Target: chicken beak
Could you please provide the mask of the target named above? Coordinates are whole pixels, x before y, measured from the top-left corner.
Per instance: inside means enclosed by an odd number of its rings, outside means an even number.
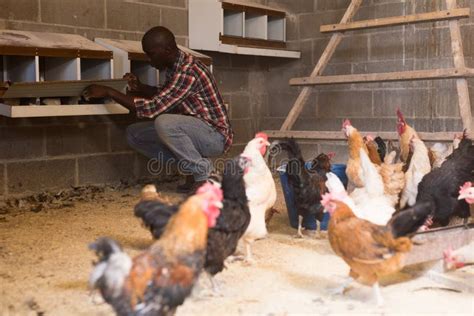
[[[221,201],[217,201],[213,203],[214,206],[220,209],[222,209],[224,205],[223,204]]]
[[[466,193],[462,193],[458,196],[458,200],[462,200],[467,198],[468,196],[468,194]]]
[[[269,141],[265,141],[265,144],[267,147],[271,145],[271,144]]]

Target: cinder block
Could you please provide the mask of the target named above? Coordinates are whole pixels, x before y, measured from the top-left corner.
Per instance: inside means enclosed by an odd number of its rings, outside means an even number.
[[[322,91],[318,98],[318,117],[368,117],[372,116],[372,91]]]
[[[232,119],[240,119],[251,118],[251,108],[250,99],[249,95],[241,94],[234,94],[231,98],[230,104],[229,104],[231,116]]]
[[[431,131],[438,132],[454,132],[459,133],[464,130],[461,118],[443,118],[441,119],[437,119],[432,121],[431,124]]]
[[[230,55],[231,67],[234,68],[240,68],[249,70],[250,69],[255,69],[256,67],[257,59],[256,61],[256,56],[248,55]]]
[[[438,118],[443,117],[447,117],[458,118],[460,117],[457,94],[455,86],[454,88],[440,89],[434,89],[430,90],[430,100],[433,100],[434,106],[434,116]]]
[[[211,57],[213,62],[214,74],[216,71],[218,72],[220,68],[229,67],[231,66],[231,59],[232,55],[230,54],[224,54],[215,52],[207,51],[206,50],[205,54]]]
[[[374,14],[374,18],[383,18],[388,17],[401,16],[405,15],[406,7],[413,4],[408,5],[405,1],[395,0],[378,0],[373,4],[368,6],[368,8],[373,8]]]
[[[270,6],[281,9],[293,14],[297,13],[301,13],[312,12],[314,9],[314,5],[313,1],[305,1],[285,0],[268,0],[268,6]]]
[[[446,28],[431,28],[426,30],[422,29],[415,29],[414,39],[415,45],[414,57],[418,59],[429,59],[433,58],[446,57],[450,57],[452,56],[450,36],[449,28],[445,27]],[[409,55],[406,57],[410,58],[413,57]]]
[[[171,162],[167,164],[160,161],[155,160],[151,160],[146,157],[136,153],[135,158],[135,166],[134,164],[135,174],[137,179],[154,179],[154,181],[160,180],[164,180],[174,176],[177,174],[177,164]]]
[[[353,62],[368,61],[368,35],[362,35],[360,36],[351,34],[350,36],[345,35],[341,42],[337,48],[332,59],[330,59],[334,62]]]
[[[2,0],[1,2],[0,19],[19,20],[23,20],[38,21],[39,16],[38,9],[38,0]]]
[[[371,61],[376,60],[403,59],[404,55],[404,48],[402,38],[403,40],[403,32],[385,32],[383,33],[377,33],[370,36],[371,49],[370,50],[370,56],[369,58]]]
[[[186,1],[184,0],[140,0],[140,2],[148,3],[152,4],[169,6],[178,7],[184,8],[186,5]]]
[[[428,118],[432,116],[428,91],[424,89],[405,89],[403,90],[387,90],[379,92],[377,91],[374,96],[374,115],[377,117],[396,117],[396,111],[399,107],[406,118],[414,117],[419,118]]]
[[[315,9],[319,11],[335,10],[346,9],[349,5],[351,1],[349,0],[316,0],[315,3]]]
[[[106,30],[94,28],[77,28],[76,34],[83,36],[92,40],[95,38],[107,38],[114,39],[135,40],[140,41],[143,35],[143,32],[132,32],[120,31]]]
[[[111,151],[114,152],[126,151],[130,151],[132,150],[129,146],[126,140],[126,129],[131,123],[113,123],[115,124],[110,124],[110,143]]]
[[[167,8],[161,8],[161,25],[166,27],[170,29],[175,35],[179,35],[184,36],[188,35],[188,23],[187,10]]]
[[[75,184],[75,159],[55,159],[53,160],[29,161],[7,163],[7,169],[8,181],[7,185],[9,194],[17,194],[62,188],[66,188]]]
[[[0,159],[17,159],[38,158],[44,156],[44,141],[43,128],[39,127],[2,127],[0,130]]]
[[[114,29],[132,31],[138,31],[145,32],[152,27],[160,24],[161,14],[161,8],[157,6],[146,5],[138,3],[113,0],[107,0],[106,5],[107,23],[106,27],[109,29]]]
[[[286,37],[287,41],[296,40],[298,39],[298,16],[293,14],[289,15],[287,15],[286,20]]]
[[[284,121],[284,118],[275,118],[266,116],[261,119],[261,124],[260,129],[263,130],[279,130]]]
[[[300,42],[299,49],[301,52],[301,57],[300,62],[302,66],[307,67],[314,67],[313,58],[313,41],[311,40],[305,40]]]
[[[221,69],[215,69],[214,74],[215,78],[220,90],[223,93],[230,92],[248,91],[249,87],[249,72],[244,70],[236,69],[225,69],[219,68]]]
[[[134,165],[135,154],[131,153],[127,154],[109,154],[78,158],[79,168],[79,185],[90,184],[94,184],[113,183],[122,180],[129,180],[135,178]]]
[[[270,93],[277,92],[281,93],[290,92],[294,91],[297,88],[289,86],[289,81],[291,78],[310,75],[306,72],[303,72],[301,68],[298,67],[292,63],[289,63],[277,68],[272,68],[267,72],[264,73],[265,78],[264,81],[264,88]]]
[[[322,23],[322,14],[316,13],[305,13],[299,15],[299,28],[298,26],[299,34],[299,39],[311,39],[315,38],[322,37],[321,33],[319,32],[320,26]],[[310,10],[306,12],[311,12]]]
[[[325,75],[346,75],[351,74],[352,70],[352,64],[350,63],[339,63],[335,64],[329,64],[326,68],[323,73]]]
[[[231,124],[234,132],[234,138],[233,143],[236,144],[241,144],[246,143],[255,136],[255,131],[251,120],[249,119],[239,119],[237,120],[231,120]]]
[[[46,150],[48,156],[57,156],[73,154],[96,153],[109,152],[108,143],[108,124],[101,124],[103,125],[67,126],[57,126],[46,129]]]
[[[273,92],[268,97],[268,115],[271,117],[282,117],[286,118],[289,112],[297,97],[297,93],[283,93]],[[314,114],[315,112],[315,102],[308,101],[305,105],[305,109],[311,107],[312,107]]]
[[[6,20],[4,29],[17,30],[25,31],[48,32],[52,32],[70,34],[75,34],[75,28],[71,26],[66,26],[54,25],[42,23],[31,22],[17,21],[12,21]]]
[[[104,1],[88,0],[79,1],[71,0],[40,0],[41,8],[41,21],[47,23],[71,25],[78,26],[82,26],[102,28],[105,26]]]

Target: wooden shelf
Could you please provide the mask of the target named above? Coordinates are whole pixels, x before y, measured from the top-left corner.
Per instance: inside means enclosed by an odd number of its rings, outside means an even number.
[[[290,85],[298,86],[317,85],[341,84],[364,83],[406,81],[423,80],[444,79],[457,78],[474,77],[474,69],[468,68],[461,69],[451,68],[447,68],[445,69],[440,69],[422,70],[398,72],[347,75],[327,76],[320,76],[296,78],[290,79]]]
[[[296,51],[286,50],[286,12],[271,7],[253,3],[222,0],[202,0],[198,1],[190,1],[188,14],[189,20],[189,46],[194,49],[207,50],[235,54],[266,56],[290,58],[300,58],[301,54]]]
[[[0,103],[0,115],[6,116],[12,118],[41,117],[73,116],[101,115],[122,114],[128,114],[129,110],[122,106],[114,103],[110,104],[93,104],[71,105],[41,105],[37,106],[35,105],[13,106]]]
[[[127,80],[121,79],[109,79],[107,80],[85,80],[38,82],[20,82],[14,83],[10,86],[0,90],[0,98],[5,99],[29,98],[46,97],[79,97],[84,89],[91,84],[98,84],[105,85],[120,91],[124,91],[127,84]]]
[[[264,132],[271,138],[282,138],[293,137],[299,139],[328,140],[345,140],[347,139],[344,134],[340,131],[294,131],[268,130]],[[436,132],[432,133],[428,132],[418,132],[419,137],[423,140],[428,141],[452,141],[456,132]],[[398,134],[395,132],[373,132],[359,131],[364,136],[370,134],[379,136],[385,140],[398,140]]]
[[[460,8],[458,9],[446,10],[442,11],[423,13],[410,15],[382,18],[369,20],[353,21],[355,22],[337,24],[323,25],[319,28],[321,33],[351,31],[363,29],[385,27],[418,23],[438,21],[464,18],[468,18],[470,15],[470,8]]]

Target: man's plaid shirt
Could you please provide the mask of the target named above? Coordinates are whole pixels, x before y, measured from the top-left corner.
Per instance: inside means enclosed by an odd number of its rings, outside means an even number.
[[[138,117],[152,118],[163,113],[176,113],[193,116],[201,119],[209,125],[214,128],[224,136],[225,140],[224,150],[226,151],[230,148],[233,138],[233,132],[228,117],[227,111],[214,79],[208,68],[201,62],[197,60],[191,55],[179,50],[178,57],[172,68],[167,71],[166,77],[166,81],[163,86],[158,86],[158,94],[151,99],[135,98],[134,100],[137,114]]]

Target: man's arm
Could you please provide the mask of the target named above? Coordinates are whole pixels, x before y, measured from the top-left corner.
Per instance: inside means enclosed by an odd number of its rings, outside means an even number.
[[[128,109],[132,112],[136,112],[134,100],[134,96],[126,95],[114,89],[107,86],[93,84],[87,87],[82,93],[85,99],[96,98],[112,98],[116,102],[120,104]]]

